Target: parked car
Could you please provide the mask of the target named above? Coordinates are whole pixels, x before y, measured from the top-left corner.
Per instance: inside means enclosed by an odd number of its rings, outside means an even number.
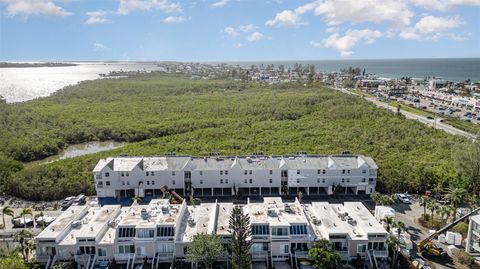
[[[396,194],[397,199],[402,203],[406,204],[410,204],[411,202],[409,198],[404,194]]]
[[[84,205],[86,202],[86,196],[83,194],[78,195],[74,200],[73,199],[72,205]]]
[[[433,120],[434,118],[431,116],[427,116],[427,119]]]
[[[62,209],[65,209],[71,206],[73,202],[76,197],[75,196],[72,196],[65,198],[63,202],[61,204]]]

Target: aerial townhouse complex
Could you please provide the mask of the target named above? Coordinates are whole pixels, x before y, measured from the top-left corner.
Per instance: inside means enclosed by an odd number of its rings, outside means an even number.
[[[288,194],[294,196],[300,191],[304,195],[316,196],[337,194],[368,195],[373,193],[375,189],[377,176],[377,166],[372,158],[361,155],[344,154],[338,155],[312,155],[300,154],[291,156],[214,156],[202,157],[180,156],[145,157],[125,157],[109,158],[100,160],[93,171],[97,194],[101,203],[105,201],[115,202],[124,199],[131,201],[132,197],[136,196],[144,198],[159,198],[163,196],[161,189],[164,185],[184,197],[259,196],[278,196]]]
[[[323,202],[315,202],[311,204],[302,204],[297,199],[292,202],[284,202],[280,197],[265,197],[263,202],[251,202],[247,198],[247,204],[242,205],[214,202],[188,206],[184,200],[181,204],[176,204],[167,199],[153,199],[146,205],[133,204],[127,207],[116,205],[92,206],[73,206],[66,210],[51,224],[35,238],[37,260],[49,269],[57,264],[76,261],[78,268],[104,268],[113,262],[126,268],[136,268],[143,264],[149,264],[150,268],[181,268],[188,265],[186,247],[199,234],[217,234],[225,245],[232,238],[229,229],[229,219],[234,206],[242,206],[245,214],[249,214],[252,245],[251,250],[252,268],[273,268],[288,264],[288,268],[298,268],[299,261],[308,255],[308,250],[317,240],[326,239],[330,241],[332,249],[339,253],[343,261],[349,261],[360,257],[373,266],[379,259],[384,260],[388,255],[386,248],[387,231],[360,202],[349,202],[334,204]],[[218,259],[218,263],[228,266],[230,259],[227,251]]]

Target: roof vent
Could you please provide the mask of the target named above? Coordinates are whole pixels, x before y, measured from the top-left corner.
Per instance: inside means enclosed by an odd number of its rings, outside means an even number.
[[[246,157],[246,159],[248,163],[252,163],[252,161],[251,157]]]
[[[126,153],[122,153],[118,156],[123,157],[128,157],[128,154]]]
[[[163,155],[168,156],[176,156],[176,152],[167,152]]]
[[[351,151],[345,150],[344,151],[343,150],[341,154],[343,155],[347,155],[352,153],[349,152]]]
[[[305,151],[298,151],[297,150],[296,155],[307,155],[307,152]]]

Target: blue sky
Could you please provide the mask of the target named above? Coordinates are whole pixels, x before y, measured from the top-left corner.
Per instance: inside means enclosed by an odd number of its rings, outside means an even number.
[[[480,57],[480,0],[322,0],[318,1],[284,0],[200,0],[196,1],[166,0],[0,0],[0,60],[175,60],[196,61],[353,59],[411,58],[464,57]]]

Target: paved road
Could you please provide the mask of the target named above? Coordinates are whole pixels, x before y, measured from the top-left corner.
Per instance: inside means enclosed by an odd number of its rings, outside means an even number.
[[[400,109],[400,113],[406,117],[406,118],[416,120],[429,126],[431,126],[444,131],[450,134],[457,135],[465,137],[469,139],[476,140],[477,136],[459,129],[447,124],[440,122],[440,118],[432,119],[428,119],[427,117],[414,114]],[[365,99],[373,103],[379,107],[385,108],[390,110],[397,113],[397,107],[392,106],[386,103],[379,101],[373,97],[365,97]],[[342,88],[334,88],[341,91],[345,93],[359,96],[357,94]]]

